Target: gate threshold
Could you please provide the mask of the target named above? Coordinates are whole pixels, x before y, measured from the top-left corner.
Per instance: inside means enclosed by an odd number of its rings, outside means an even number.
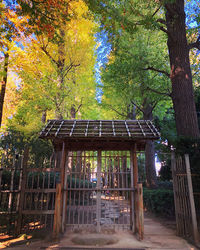
[[[80,247],[82,248],[72,247],[60,247],[58,248],[53,248],[56,250],[145,250],[145,248],[98,248],[96,247],[88,248]],[[39,249],[48,249],[46,248],[42,248],[42,247]]]

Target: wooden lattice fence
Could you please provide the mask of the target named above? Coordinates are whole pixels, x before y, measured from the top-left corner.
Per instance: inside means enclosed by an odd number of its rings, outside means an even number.
[[[4,153],[1,158],[0,177],[0,234],[18,234],[22,232],[26,232],[39,229],[46,228],[51,230],[53,227],[53,222],[55,201],[56,185],[60,178],[60,170],[59,166],[60,162],[60,153],[58,152],[53,154],[50,159],[44,159],[38,162],[34,161],[33,157],[29,155],[29,149],[26,148],[22,156],[8,156]]]
[[[189,157],[188,155],[180,156],[175,156],[174,152],[172,155],[172,167],[173,185],[174,193],[175,207],[176,219],[177,231],[177,235],[181,236],[194,242],[195,243],[199,243],[199,234],[198,229],[196,212],[194,196],[193,189],[192,180],[192,176],[190,166]],[[197,201],[196,204],[197,206]]]

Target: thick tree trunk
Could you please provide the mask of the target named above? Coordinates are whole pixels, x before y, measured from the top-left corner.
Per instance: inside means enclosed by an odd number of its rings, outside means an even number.
[[[146,177],[146,181],[147,187],[152,188],[158,187],[157,186],[156,170],[155,167],[155,151],[154,142],[152,141],[148,141],[146,142],[145,153],[145,163]]]
[[[3,110],[5,95],[7,82],[8,74],[8,63],[9,57],[9,53],[8,51],[4,53],[5,58],[4,62],[3,77],[1,84],[0,101],[0,126],[1,128],[3,114]]]
[[[147,187],[152,188],[158,187],[157,186],[156,170],[155,165],[155,151],[154,142],[150,140],[146,142],[145,153],[145,165],[146,177],[146,181]],[[143,115],[144,120],[152,120],[153,116],[152,111],[152,106],[146,102],[148,101],[146,100],[145,99],[144,104],[145,104],[143,109],[144,113],[144,117]]]
[[[176,0],[171,3],[165,4],[166,12],[166,21],[168,37],[168,46],[170,62],[171,69],[171,73],[170,75],[172,83],[172,99],[175,112],[175,116],[177,132],[178,136],[181,136],[193,138],[200,138],[195,104],[194,97],[191,71],[189,57],[189,49],[186,36],[185,19],[184,4],[184,0]]]

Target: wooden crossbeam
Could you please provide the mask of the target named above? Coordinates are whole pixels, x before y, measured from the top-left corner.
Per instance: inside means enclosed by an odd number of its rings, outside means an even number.
[[[146,135],[140,123],[140,121],[137,121],[140,128],[145,138]]]
[[[128,125],[126,121],[124,121],[128,135],[130,138],[131,136],[131,134],[129,130]]]
[[[45,136],[47,136],[53,127],[56,121],[53,122],[53,123],[46,133]]]
[[[116,136],[115,128],[114,123],[114,121],[112,121],[112,123],[113,135]]]
[[[55,134],[56,138],[58,134],[61,129],[62,125],[64,124],[64,120],[63,120],[60,125],[56,133]]]
[[[156,136],[156,134],[155,133],[149,125],[148,121],[146,121],[146,123],[148,127],[154,136]]]
[[[86,127],[85,133],[85,137],[87,137],[88,133],[89,125],[90,121],[88,120]]]
[[[75,120],[72,128],[70,133],[70,137],[71,137],[75,128],[76,124],[76,120]]]

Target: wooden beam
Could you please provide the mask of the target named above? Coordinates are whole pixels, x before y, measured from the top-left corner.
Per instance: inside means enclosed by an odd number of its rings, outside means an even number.
[[[70,151],[91,151],[96,150],[94,151],[103,150],[110,150],[108,151],[117,150],[128,151],[132,149],[134,144],[136,143],[137,145],[137,150],[140,151],[144,151],[145,149],[145,140],[137,140],[137,138],[134,142],[130,140],[111,140],[113,141],[107,140],[100,140],[102,139],[96,140],[97,139],[93,140],[94,139],[88,140],[75,139],[71,140],[61,140],[57,139],[59,140],[54,140],[54,144],[55,148],[60,148],[58,149],[62,150],[63,141],[65,141],[65,143]]]

